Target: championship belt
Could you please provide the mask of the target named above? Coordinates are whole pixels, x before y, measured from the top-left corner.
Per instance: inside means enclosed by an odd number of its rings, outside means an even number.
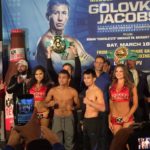
[[[125,60],[127,58],[128,54],[128,48],[126,47],[120,47],[116,49],[114,53],[114,56],[120,60]]]
[[[52,50],[57,53],[60,54],[61,54],[62,59],[67,59],[68,54],[67,49],[68,48],[72,45],[73,45],[73,42],[71,42],[59,35],[56,35],[52,40],[46,41],[45,47],[46,45],[46,47],[51,46]]]
[[[126,47],[120,47],[118,48],[114,51],[109,51],[107,52],[107,56],[109,59],[113,59],[116,58],[121,61],[130,60],[137,60],[138,58],[138,54],[130,50]]]

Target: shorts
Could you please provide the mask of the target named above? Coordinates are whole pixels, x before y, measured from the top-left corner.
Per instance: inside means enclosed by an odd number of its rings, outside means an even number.
[[[125,122],[124,122],[122,117],[117,117],[111,116],[111,123],[114,125],[119,125],[123,126],[124,124],[125,123],[133,122],[134,121],[134,117],[132,115],[127,122]]]

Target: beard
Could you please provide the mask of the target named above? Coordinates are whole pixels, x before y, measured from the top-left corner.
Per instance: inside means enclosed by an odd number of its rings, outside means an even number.
[[[27,73],[27,71],[18,71],[18,75],[26,75]]]

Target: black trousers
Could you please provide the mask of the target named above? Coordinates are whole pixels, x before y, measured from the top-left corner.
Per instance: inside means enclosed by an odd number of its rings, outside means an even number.
[[[99,143],[98,145],[100,134],[100,124],[99,117],[96,117],[92,118],[86,118],[84,119],[83,128],[83,150],[98,150],[98,147]]]
[[[143,101],[141,100],[138,101],[142,101],[142,103],[139,103],[138,107],[134,114],[135,120],[135,122],[138,122],[149,121],[149,114],[150,110],[149,103],[148,102],[144,102],[144,98]]]
[[[108,124],[108,112],[101,112],[99,115],[99,121],[100,125],[99,123],[100,129],[99,143],[98,141],[99,147],[98,145],[99,149],[100,150],[109,150],[109,146],[111,142],[112,134],[110,134]]]

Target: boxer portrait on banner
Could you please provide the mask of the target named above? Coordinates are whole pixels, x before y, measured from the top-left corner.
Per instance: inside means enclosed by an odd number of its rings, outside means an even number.
[[[70,48],[72,46],[74,46],[77,50],[81,62],[81,66],[84,67],[88,66],[94,61],[93,57],[88,54],[87,53],[84,49],[82,45],[78,40],[65,35],[64,34],[64,30],[66,25],[69,18],[69,10],[70,12],[69,3],[68,4],[67,0],[49,0],[47,7],[46,17],[49,22],[49,28],[48,30],[39,40],[37,48],[36,57],[37,62],[41,65],[46,66],[46,56],[47,48],[50,47],[53,49],[52,54],[52,60],[54,64],[55,67],[60,69],[61,66],[65,63],[69,63],[73,65],[74,67],[74,61],[75,57],[74,54]]]

